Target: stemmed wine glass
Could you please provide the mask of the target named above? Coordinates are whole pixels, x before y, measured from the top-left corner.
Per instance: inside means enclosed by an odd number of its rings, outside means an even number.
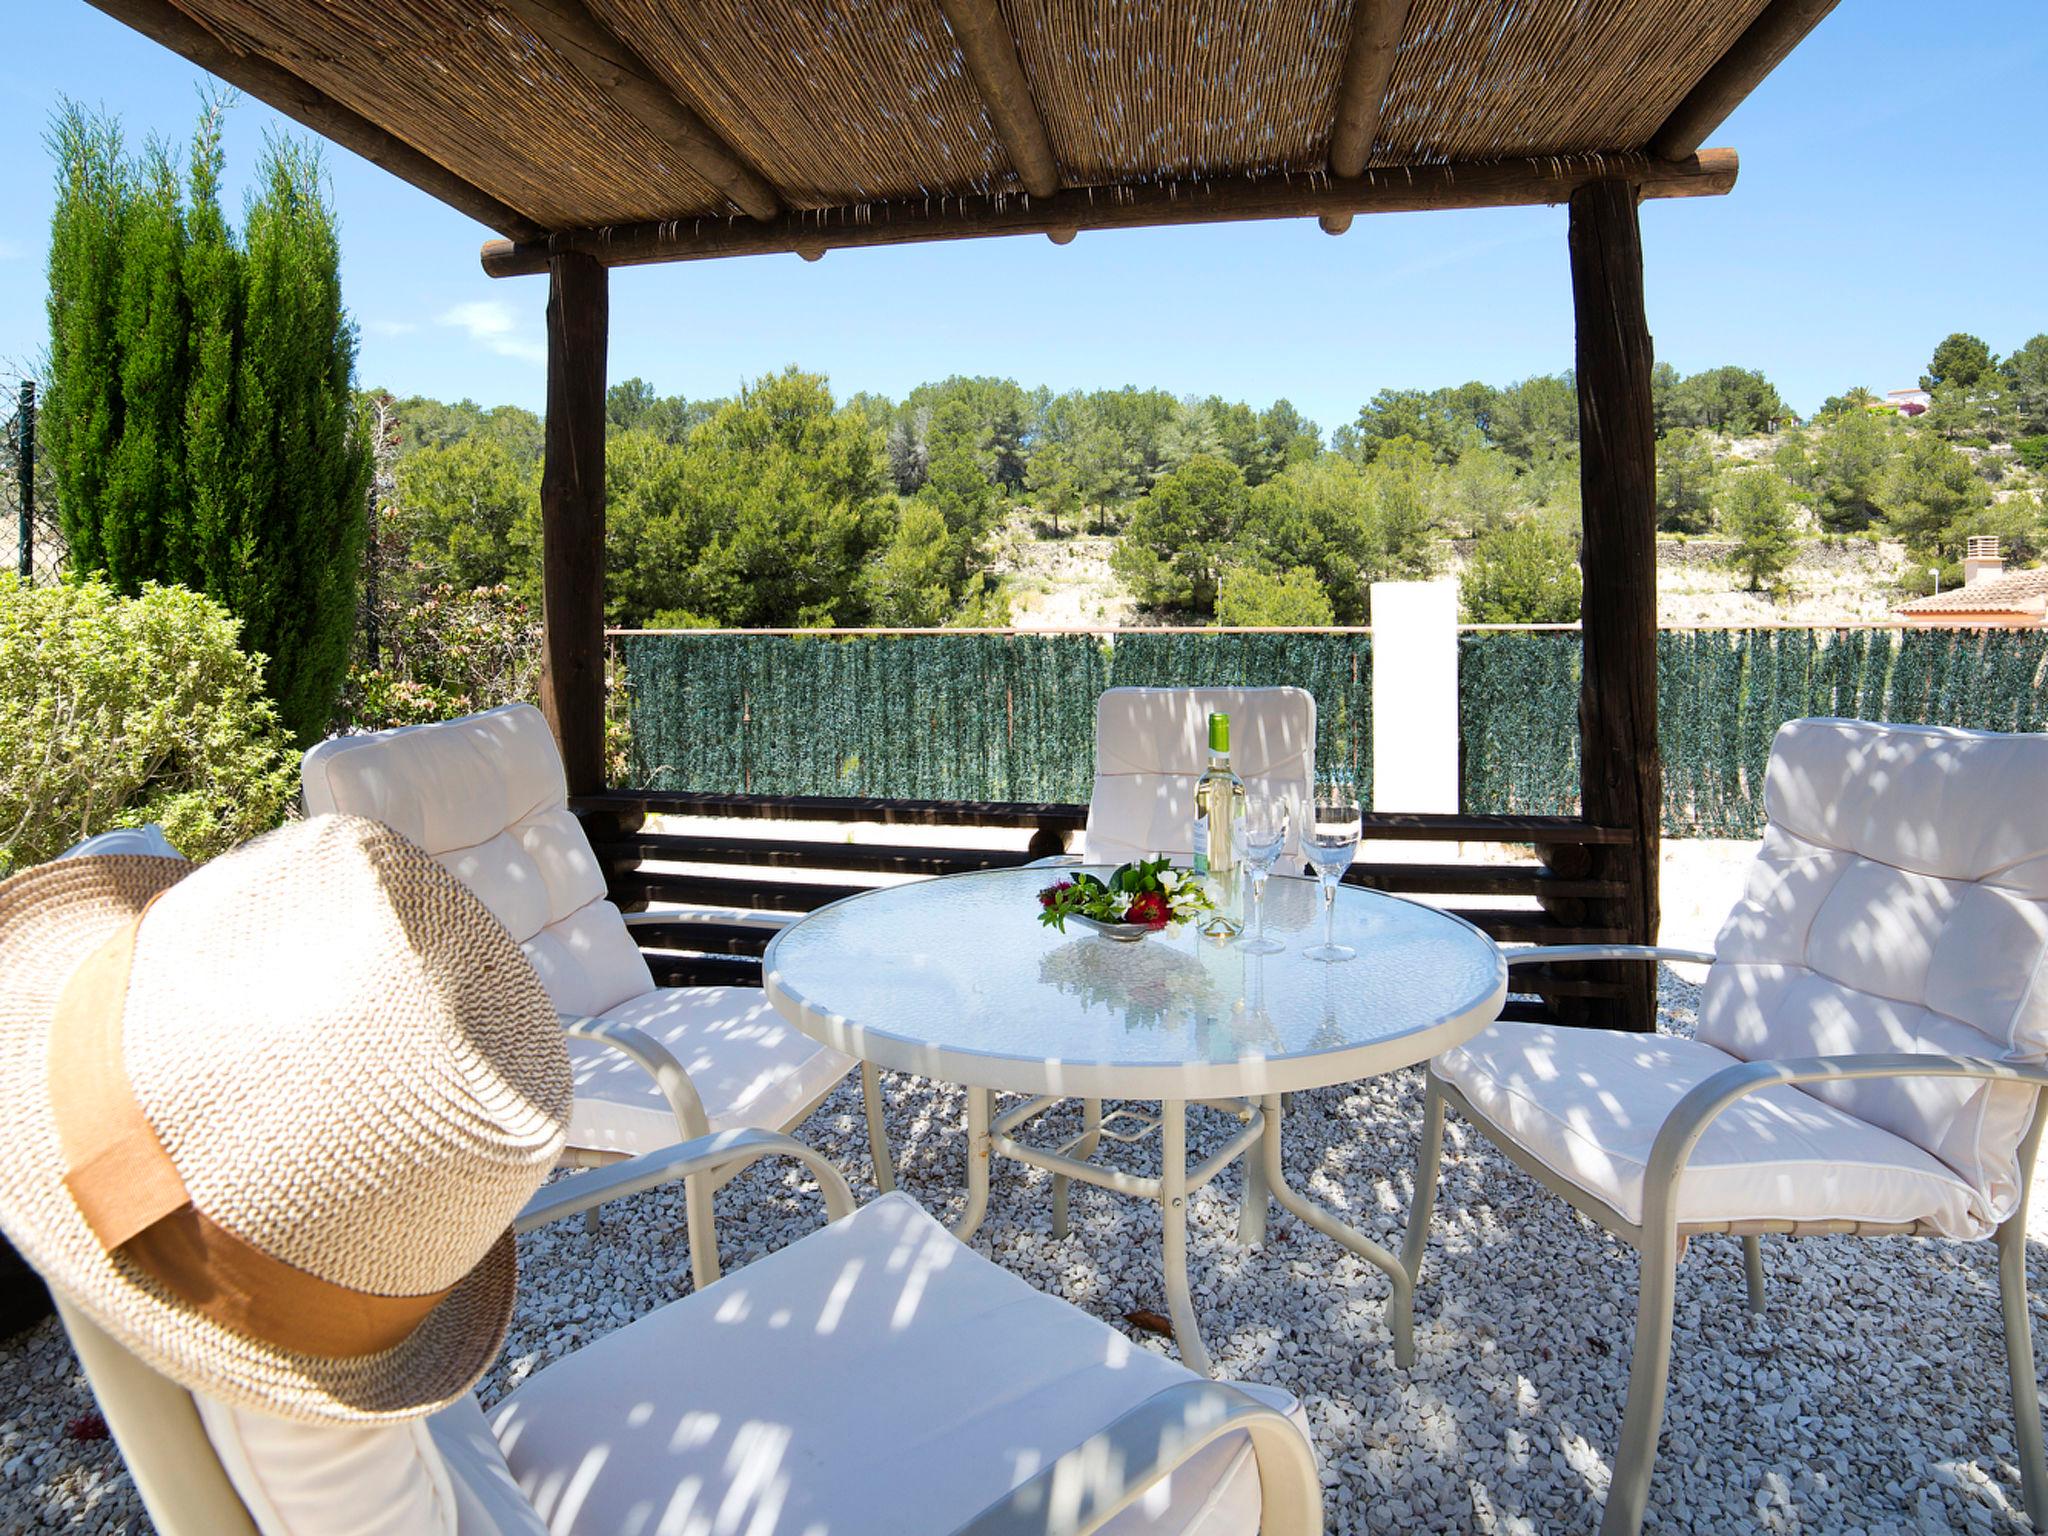
[[[1237,947],[1252,955],[1277,954],[1286,946],[1266,936],[1263,913],[1263,895],[1267,880],[1285,844],[1289,822],[1289,808],[1286,796],[1255,788],[1248,798],[1243,828],[1243,861],[1250,875],[1253,905],[1253,935],[1236,940]]]
[[[1347,780],[1319,781],[1303,827],[1302,850],[1320,880],[1324,902],[1325,930],[1323,942],[1303,951],[1307,958],[1328,963],[1348,961],[1356,957],[1356,949],[1334,942],[1334,915],[1338,884],[1355,857],[1362,830],[1362,816],[1355,790]]]

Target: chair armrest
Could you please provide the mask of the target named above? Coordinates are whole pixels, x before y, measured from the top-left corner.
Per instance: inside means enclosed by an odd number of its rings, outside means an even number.
[[[1740,1099],[1767,1088],[1816,1082],[1918,1077],[1964,1078],[2025,1084],[2037,1089],[2037,1110],[2026,1140],[2036,1142],[2041,1130],[2038,1092],[2048,1089],[2048,1065],[2025,1065],[1938,1053],[1869,1053],[1743,1062],[1714,1073],[1686,1093],[1663,1122],[1653,1144],[1646,1174],[1643,1227],[1645,1234],[1674,1228],[1677,1183],[1692,1150],[1714,1119]]]
[[[705,1136],[584,1172],[545,1186],[527,1203],[513,1225],[522,1234],[569,1216],[705,1172],[740,1169],[769,1156],[786,1156],[803,1164],[817,1177],[829,1220],[838,1220],[854,1210],[853,1195],[842,1174],[824,1155],[787,1135],[754,1129],[742,1129]]]
[[[660,925],[685,925],[696,923],[726,927],[742,927],[757,928],[769,933],[779,932],[794,920],[791,915],[764,913],[752,911],[695,909],[687,911],[645,911],[620,914],[629,931],[638,927]]]
[[[673,1054],[651,1036],[630,1026],[593,1017],[560,1016],[565,1036],[596,1041],[628,1057],[653,1076],[675,1116],[680,1139],[687,1142],[710,1135],[708,1117],[693,1083]]]
[[[1187,1380],[1156,1393],[998,1499],[956,1531],[953,1536],[1088,1536],[1141,1496],[1144,1491],[1224,1435],[1248,1434],[1260,1477],[1262,1503],[1261,1536],[1319,1536],[1323,1528],[1320,1488],[1313,1452],[1290,1418],[1239,1389],[1215,1381]]]
[[[1717,957],[1713,953],[1668,947],[1615,944],[1590,944],[1586,945],[1533,946],[1503,951],[1508,966],[1542,963],[1607,960],[1657,960],[1686,962],[1707,965],[1715,963]]]

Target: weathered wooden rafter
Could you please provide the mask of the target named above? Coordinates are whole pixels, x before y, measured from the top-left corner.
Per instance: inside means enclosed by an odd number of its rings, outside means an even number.
[[[1737,180],[1738,156],[1719,148],[1671,165],[1629,154],[1374,170],[1352,179],[1271,177],[1111,188],[1071,188],[1044,199],[992,198],[954,199],[786,214],[773,222],[695,219],[559,233],[542,242],[493,242],[483,247],[483,266],[494,277],[543,272],[552,253],[574,249],[612,266],[792,252],[814,259],[826,251],[953,239],[1363,213],[1554,204],[1567,201],[1576,187],[1603,176],[1625,176],[1651,198],[1725,195]]]
[[[1332,175],[1347,178],[1362,175],[1370,158],[1399,47],[1414,0],[1356,0],[1353,29],[1341,78],[1327,162]],[[1325,214],[1320,221],[1325,232],[1338,236],[1351,226],[1352,214]]]

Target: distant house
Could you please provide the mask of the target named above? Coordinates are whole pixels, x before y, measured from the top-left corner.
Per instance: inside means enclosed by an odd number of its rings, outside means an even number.
[[[1898,414],[1910,417],[1924,413],[1932,405],[1931,394],[1925,389],[1914,388],[1902,390],[1887,391],[1885,405]]]
[[[1997,538],[1973,537],[1968,541],[1963,584],[1948,591],[1908,602],[1895,611],[1898,618],[1910,625],[1921,627],[2042,627],[2048,623],[2048,568],[2005,572]]]

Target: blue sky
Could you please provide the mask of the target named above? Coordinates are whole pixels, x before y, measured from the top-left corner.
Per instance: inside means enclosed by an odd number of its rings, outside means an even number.
[[[813,265],[787,256],[623,270],[614,274],[611,377],[645,376],[665,393],[713,396],[788,362],[828,373],[841,394],[865,388],[899,397],[918,382],[956,372],[1006,375],[1060,389],[1141,383],[1264,403],[1284,395],[1328,429],[1381,387],[1507,380],[1569,365],[1572,344],[1563,211],[1539,209],[1368,217],[1334,240],[1309,221],[1085,235],[1063,249],[1036,237],[833,254]],[[1741,180],[1731,197],[1654,203],[1644,209],[1650,318],[1660,357],[1687,371],[1727,362],[1762,368],[1802,412],[1847,385],[1909,386],[1942,334],[1969,329],[2003,354],[2048,327],[2048,206],[2039,169],[2048,129],[2048,7],[2039,0],[1847,0],[1710,141],[1742,151]],[[486,230],[345,151],[329,149],[334,194],[343,222],[345,296],[362,327],[360,379],[404,392],[541,407],[544,278],[486,279],[475,256]],[[43,258],[53,185],[41,130],[63,94],[118,111],[133,138],[190,135],[200,72],[78,0],[14,6],[0,81],[0,373],[30,368],[44,346]],[[265,133],[283,120],[247,99],[229,121],[229,186],[245,185]]]

